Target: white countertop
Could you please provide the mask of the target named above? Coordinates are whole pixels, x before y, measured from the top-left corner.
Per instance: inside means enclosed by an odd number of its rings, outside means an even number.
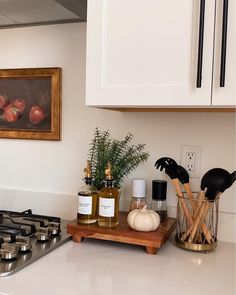
[[[175,294],[188,295],[213,294],[236,295],[235,276],[235,244],[231,243],[219,242],[217,249],[207,254],[191,252],[177,248],[170,240],[160,250],[156,255],[147,255],[142,247],[88,239],[80,244],[70,241],[14,275],[0,278],[0,295],[45,295],[49,294],[64,295],[119,295],[123,294],[146,295],[153,294],[170,295]]]

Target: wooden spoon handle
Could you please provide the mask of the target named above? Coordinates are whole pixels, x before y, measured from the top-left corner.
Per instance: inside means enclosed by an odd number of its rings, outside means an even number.
[[[211,234],[211,233],[207,227],[205,223],[204,222],[201,226],[202,231],[207,240],[207,241],[209,244],[213,242],[214,240]]]
[[[193,229],[192,223],[193,225],[193,219],[184,200],[182,191],[181,190],[179,181],[176,177],[176,179],[172,179],[172,182],[175,188],[176,192],[179,197],[179,201],[184,214],[186,218],[189,225],[189,227],[187,231],[182,239],[186,239],[187,237]],[[205,224],[203,222],[202,226],[201,224],[202,230],[209,244],[213,240],[210,232]],[[190,199],[191,200],[193,200],[193,195],[189,184],[185,184],[184,186],[188,196]],[[201,191],[200,194],[199,199],[202,200],[204,199],[204,195],[205,195],[204,191]],[[198,208],[194,208],[194,213],[196,209],[199,213],[200,207],[200,205]],[[191,204],[191,205],[195,207],[194,201],[192,201]],[[196,225],[195,225],[196,227],[198,226]]]
[[[191,203],[193,210],[193,222],[188,228],[181,238],[183,241],[188,237],[193,230],[193,229],[195,225],[195,231],[199,228],[197,224],[195,223],[199,222],[200,217],[201,218],[200,214],[204,213],[200,210],[205,203],[204,199],[205,195],[205,191],[201,191],[198,196],[197,202],[196,200],[194,200],[194,205],[192,201]],[[212,243],[213,239],[210,231],[204,222],[201,225],[201,229],[208,242],[208,243]],[[191,191],[190,186],[186,191],[189,198],[191,201],[192,196],[191,195]],[[197,218],[197,222],[196,220]]]
[[[190,184],[188,183],[184,183],[183,185],[186,191],[188,197],[190,201],[191,206],[193,210],[194,213],[195,210],[195,204],[196,206],[194,199],[192,191],[190,187]]]
[[[194,199],[192,191],[190,187],[190,184],[188,183],[184,183],[183,185],[185,189],[188,196],[191,200]]]
[[[199,214],[197,216],[196,220],[194,221],[194,225],[188,240],[188,242],[192,243],[196,234],[197,230],[201,227],[201,223],[202,224],[211,204],[208,202],[201,204],[201,208]]]
[[[176,192],[179,197],[179,201],[181,205],[181,207],[189,224],[191,225],[193,222],[193,220],[191,214],[190,214],[187,206],[184,200],[182,190],[181,192],[179,181],[177,177],[176,179],[172,179],[172,182],[175,188]]]
[[[171,179],[173,185],[174,185],[176,192],[178,196],[183,197],[183,194],[181,190],[180,185],[178,178],[174,178],[176,179]]]
[[[207,215],[210,208],[214,206],[214,203],[211,202],[207,202],[207,206],[208,205],[204,214],[206,214],[202,217],[204,218],[200,221],[200,225],[205,236],[208,242],[209,243],[215,242],[214,241],[214,239],[208,229],[204,222],[204,220],[206,216]],[[220,192],[219,192],[216,197],[216,199],[219,198],[222,193]]]
[[[193,222],[188,228],[183,235],[182,234],[181,240],[185,241],[185,240],[189,235],[193,229],[194,225],[195,225],[195,221],[193,221]],[[201,209],[201,207],[199,207],[198,210],[197,215],[198,215]]]
[[[194,218],[195,219],[197,215],[198,210],[204,202],[205,196],[205,191],[200,191],[197,197],[197,200],[195,205]]]
[[[212,243],[213,239],[211,233],[205,223],[202,223],[201,227],[202,231],[208,242],[208,243]],[[197,205],[199,208],[201,204],[205,197],[205,191],[200,191],[199,196],[198,194],[198,198],[199,202],[196,203],[198,203]]]

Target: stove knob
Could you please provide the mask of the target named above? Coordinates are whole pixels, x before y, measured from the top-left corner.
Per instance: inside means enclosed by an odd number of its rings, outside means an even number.
[[[59,235],[59,231],[58,228],[54,227],[50,227],[48,228],[50,235],[54,237]]]
[[[18,250],[17,251],[17,247],[15,243],[14,244],[4,243],[1,245],[0,254],[1,259],[6,260],[11,260],[16,258]]]
[[[46,228],[40,227],[36,229],[35,237],[38,242],[47,242],[49,238],[49,232],[48,228]]]
[[[56,222],[50,222],[49,224],[48,222],[48,227],[50,235],[54,237],[54,236],[58,236],[60,232],[60,223]]]
[[[32,248],[31,239],[28,237],[18,236],[16,239],[16,244],[19,252],[29,252]]]

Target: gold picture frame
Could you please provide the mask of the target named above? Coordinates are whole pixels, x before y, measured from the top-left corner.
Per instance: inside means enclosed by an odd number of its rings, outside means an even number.
[[[0,69],[0,138],[30,139],[47,140],[61,140],[61,68],[23,68],[21,69]]]

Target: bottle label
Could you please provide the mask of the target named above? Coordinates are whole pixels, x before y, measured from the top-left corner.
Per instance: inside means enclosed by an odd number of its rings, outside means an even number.
[[[113,198],[104,198],[100,197],[99,200],[99,215],[105,217],[114,217],[115,215],[115,199]]]
[[[89,215],[92,214],[92,197],[90,196],[80,196],[79,194],[78,199],[78,213],[83,214]]]

